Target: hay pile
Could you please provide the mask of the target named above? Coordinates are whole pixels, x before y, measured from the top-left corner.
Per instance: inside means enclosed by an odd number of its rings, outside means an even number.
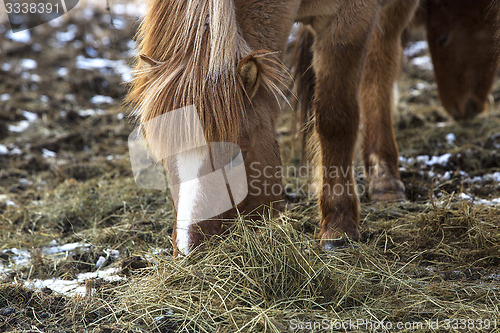
[[[416,250],[405,260],[390,257],[376,241],[338,250],[334,253],[322,253],[311,234],[303,234],[294,227],[300,222],[285,216],[271,221],[261,222],[238,220],[227,237],[210,242],[205,248],[182,260],[157,257],[158,263],[134,278],[127,286],[116,291],[116,296],[122,301],[121,307],[127,311],[126,321],[162,331],[219,332],[231,331],[252,332],[279,332],[302,328],[308,332],[308,324],[321,324],[334,328],[351,320],[362,319],[373,323],[457,319],[495,319],[499,314],[498,283],[487,284],[463,281],[448,281],[419,266],[426,251],[418,248],[424,234],[435,232],[433,223],[423,228],[420,220],[401,222],[421,232],[407,233],[408,243],[401,246]],[[497,225],[476,234],[481,217],[470,215],[464,217],[471,230],[464,234],[475,244],[499,250],[499,242]],[[464,212],[454,215],[447,209],[443,208],[439,217],[444,227],[453,228],[464,221],[456,219]],[[443,240],[439,245],[451,250],[457,239]],[[360,331],[367,331],[366,327],[359,326]]]

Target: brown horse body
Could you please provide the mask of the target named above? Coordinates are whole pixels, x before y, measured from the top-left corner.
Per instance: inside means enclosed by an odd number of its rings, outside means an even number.
[[[282,68],[278,62],[285,50],[293,23],[297,21],[308,25],[314,35],[312,65],[315,75],[315,91],[312,103],[315,121],[316,153],[320,171],[319,203],[321,214],[321,240],[324,248],[331,248],[346,236],[356,240],[360,237],[358,226],[359,211],[352,166],[354,151],[361,119],[363,130],[363,155],[370,182],[370,196],[376,200],[400,200],[404,198],[404,186],[400,180],[397,166],[398,154],[392,126],[393,88],[401,52],[401,35],[418,6],[418,0],[205,0],[199,1],[151,0],[141,31],[140,51],[143,55],[129,99],[135,105],[147,140],[157,159],[164,161],[173,183],[172,192],[177,216],[173,234],[175,253],[188,254],[206,238],[224,231],[224,221],[235,217],[239,213],[262,213],[261,206],[282,200],[281,160],[274,127],[275,119],[279,112],[278,87],[283,83]],[[203,130],[207,142],[226,141],[237,143],[243,153],[249,195],[233,209],[209,218],[198,218],[197,210],[217,204],[208,194],[213,188],[214,183],[192,180],[213,169],[212,153],[204,147],[178,154],[174,159],[164,159],[175,148],[171,142],[155,142],[159,129],[151,129],[146,125],[149,120],[173,110],[195,105]],[[227,186],[229,192],[236,190]]]

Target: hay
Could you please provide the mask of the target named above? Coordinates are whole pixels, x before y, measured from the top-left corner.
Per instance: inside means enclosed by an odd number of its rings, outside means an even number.
[[[376,241],[368,245],[360,244],[331,253],[321,252],[311,235],[302,234],[292,226],[298,223],[286,215],[278,219],[261,222],[237,220],[230,234],[225,238],[213,240],[204,248],[184,259],[157,258],[158,264],[147,269],[124,288],[116,292],[128,314],[127,320],[147,325],[151,329],[181,332],[189,331],[198,332],[281,332],[291,328],[292,323],[321,322],[325,319],[333,325],[357,318],[379,322],[402,322],[457,318],[492,319],[499,315],[497,287],[464,282],[446,283],[436,280],[436,276],[422,275],[417,265],[425,251],[416,252],[406,263],[389,259],[375,248]],[[415,229],[422,229],[416,222]],[[416,235],[415,240],[422,236]]]

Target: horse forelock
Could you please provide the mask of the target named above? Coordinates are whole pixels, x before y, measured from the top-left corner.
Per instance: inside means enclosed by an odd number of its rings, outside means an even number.
[[[137,118],[143,123],[165,113],[182,107],[195,106],[205,131],[206,139],[212,141],[235,141],[238,135],[238,130],[244,108],[243,92],[237,77],[236,66],[239,54],[250,51],[239,34],[232,1],[178,1],[150,0],[147,12],[141,25],[138,36],[140,53],[156,61],[153,66],[145,66],[139,61],[136,66],[136,71],[128,99],[134,106]]]
[[[284,81],[283,68],[275,55],[260,51],[254,52],[239,32],[233,1],[225,0],[182,1],[162,0],[149,0],[148,9],[138,32],[139,52],[153,60],[153,65],[137,61],[134,78],[127,100],[134,108],[135,115],[142,124],[169,111],[194,105],[204,130],[205,139],[209,141],[223,141],[236,142],[245,118],[247,103],[246,94],[237,70],[239,61],[252,53],[263,62],[263,85],[274,93],[281,91],[280,82]]]

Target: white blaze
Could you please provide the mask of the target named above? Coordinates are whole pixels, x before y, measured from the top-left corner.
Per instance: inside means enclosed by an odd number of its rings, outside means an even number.
[[[178,249],[182,254],[187,255],[192,250],[190,247],[190,226],[195,223],[193,218],[196,201],[201,192],[201,185],[198,178],[200,170],[208,154],[208,149],[198,149],[178,154],[176,164],[180,180],[179,194],[177,212],[177,245]]]

